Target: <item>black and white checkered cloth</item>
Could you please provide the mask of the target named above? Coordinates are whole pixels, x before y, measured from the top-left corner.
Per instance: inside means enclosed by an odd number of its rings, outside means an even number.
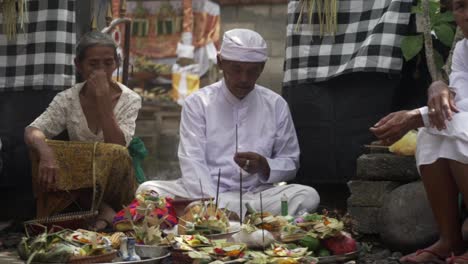
[[[335,36],[327,35],[321,39],[317,14],[314,14],[315,23],[309,24],[308,13],[304,13],[297,32],[296,26],[300,10],[300,1],[289,0],[288,8],[287,42],[285,64],[285,73],[283,83],[284,87],[311,82],[324,81],[328,79],[345,73],[361,71],[395,73],[400,71],[403,63],[402,53],[400,47],[402,36],[406,34],[411,12],[412,0],[338,0],[338,24]]]
[[[16,39],[8,41],[3,31],[3,25],[0,24],[0,91],[49,90],[62,90],[68,88],[74,84],[75,78],[73,59],[74,59],[76,37],[75,32],[75,0],[28,0],[28,18],[24,32],[18,27]],[[0,23],[4,20],[0,12]]]

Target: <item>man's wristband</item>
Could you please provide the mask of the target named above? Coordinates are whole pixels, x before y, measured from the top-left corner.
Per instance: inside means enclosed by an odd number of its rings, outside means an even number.
[[[430,127],[429,114],[429,110],[427,106],[423,106],[425,107],[422,107],[418,109],[421,115],[423,121],[424,127]]]

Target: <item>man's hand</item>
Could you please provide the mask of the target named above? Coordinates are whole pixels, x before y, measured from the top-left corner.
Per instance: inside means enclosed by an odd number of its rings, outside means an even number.
[[[266,159],[266,158],[259,154],[254,152],[239,152],[234,155],[234,160],[238,165],[240,167],[246,171],[251,174],[260,173],[263,175],[269,176],[270,172],[270,168]]]
[[[110,101],[110,90],[109,81],[105,71],[101,70],[97,70],[90,74],[86,84],[92,96],[98,100],[98,101],[103,99],[100,98],[106,98]]]
[[[454,99],[455,95],[444,82],[440,81],[434,81],[430,86],[428,90],[428,102],[427,104],[429,108],[429,117],[431,125],[435,126],[438,130],[446,129],[445,120],[451,120],[454,113],[458,113],[459,111],[455,104]]]
[[[58,166],[54,155],[52,150],[50,148],[46,150],[42,150],[40,154],[40,158],[38,168],[38,176],[40,186],[48,190],[56,190],[56,185],[58,174]]]
[[[397,141],[409,131],[417,128],[423,126],[422,117],[418,109],[413,110],[404,110],[396,112],[391,113],[379,120],[374,126],[370,128],[370,131],[386,145],[390,145]]]

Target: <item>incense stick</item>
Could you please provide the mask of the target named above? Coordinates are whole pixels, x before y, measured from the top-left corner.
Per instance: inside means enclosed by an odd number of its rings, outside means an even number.
[[[263,250],[265,250],[264,235],[264,229],[265,227],[263,221],[263,213],[262,192],[260,192],[260,211],[261,217],[262,233],[262,244]]]
[[[216,201],[215,205],[216,207],[216,211],[218,208],[218,204],[219,190],[220,182],[221,172],[221,168],[219,168],[218,175],[217,187],[216,196]]]
[[[242,168],[239,168],[240,176],[240,188],[239,192],[240,200],[240,213],[239,217],[240,225],[242,225],[242,220],[243,216],[242,211],[242,176]],[[236,155],[238,151],[238,125],[236,124],[235,138],[236,148]]]
[[[235,134],[235,153],[239,152],[238,151],[238,127],[236,123]]]
[[[242,219],[243,217],[242,208],[243,210],[242,206],[243,202],[242,201],[242,177],[243,179],[242,173],[242,169],[240,169],[240,192],[239,190],[240,194],[240,225],[242,225]]]
[[[202,211],[200,212],[204,212],[200,215],[204,215],[205,210],[206,211],[205,207],[206,209],[206,205],[205,202],[203,189],[202,185],[201,178],[199,178],[200,189],[201,191],[202,201],[201,199],[202,205]]]

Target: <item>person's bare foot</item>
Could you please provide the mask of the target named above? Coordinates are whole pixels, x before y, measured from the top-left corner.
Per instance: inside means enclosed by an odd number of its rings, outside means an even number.
[[[446,263],[451,264],[468,264],[468,251],[463,254],[458,256],[453,256],[446,259]]]
[[[445,243],[442,243],[439,239],[436,243],[425,249],[422,249],[410,254],[403,256],[400,260],[401,263],[445,263],[445,261],[451,254],[454,250],[452,247]]]
[[[97,219],[94,224],[94,225],[92,229],[96,231],[101,231],[105,229],[108,225],[107,221],[106,221],[102,219]]]

